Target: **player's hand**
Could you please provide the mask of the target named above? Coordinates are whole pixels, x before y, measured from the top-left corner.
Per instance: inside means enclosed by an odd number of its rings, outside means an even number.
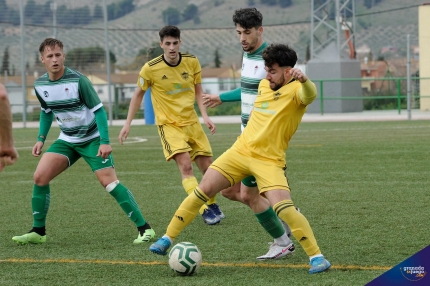
[[[202,96],[203,100],[203,104],[208,107],[214,108],[215,107],[222,104],[222,102],[219,95],[209,94],[207,94],[203,93]]]
[[[121,145],[123,145],[123,143],[127,138],[129,134],[130,130],[130,126],[128,125],[124,125],[120,132],[119,136],[118,138]]]
[[[306,82],[308,78],[300,69],[296,68],[292,68],[289,72],[290,72],[291,76],[302,83]]]
[[[40,141],[37,141],[32,150],[32,155],[36,157],[39,157],[42,152],[42,149],[44,145],[44,143]]]
[[[11,148],[2,148],[0,152],[0,172],[5,168],[3,167],[9,166],[15,163],[17,160],[19,156],[16,149],[13,147]]]
[[[208,127],[211,132],[212,136],[216,131],[216,127],[215,125],[209,117],[205,117],[207,118],[204,118],[204,124]]]
[[[101,144],[99,148],[98,152],[96,156],[101,157],[104,159],[108,158],[108,156],[112,153],[112,149],[110,145],[108,144]]]

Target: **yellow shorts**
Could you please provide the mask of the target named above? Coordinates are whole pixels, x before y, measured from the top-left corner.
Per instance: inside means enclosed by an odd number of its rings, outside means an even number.
[[[160,137],[164,155],[168,162],[175,154],[189,152],[192,160],[194,161],[195,157],[200,156],[213,156],[211,147],[208,139],[202,128],[201,123],[197,122],[187,126],[177,126],[170,124],[158,125],[158,132]]]
[[[251,175],[255,177],[260,193],[263,193],[270,190],[286,190],[290,191],[286,174],[286,166],[284,163],[280,163],[258,159],[242,153],[240,153],[234,146],[225,152],[213,162],[210,168],[217,170],[222,174],[230,181],[231,185],[241,181],[244,178]]]

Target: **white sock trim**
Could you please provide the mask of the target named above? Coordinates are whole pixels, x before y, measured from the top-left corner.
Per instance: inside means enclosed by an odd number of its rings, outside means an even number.
[[[119,183],[119,180],[117,180],[111,183],[106,186],[106,191],[109,193],[116,188],[116,187]]]
[[[323,255],[321,254],[316,254],[318,255],[311,256],[309,257],[310,261],[314,258],[319,257],[323,257]]]
[[[170,242],[171,243],[173,243],[173,241],[169,236],[165,235],[163,235],[163,238],[167,238]]]

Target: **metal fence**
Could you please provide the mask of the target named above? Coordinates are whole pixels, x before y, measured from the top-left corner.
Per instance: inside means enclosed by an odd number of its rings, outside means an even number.
[[[125,83],[111,82],[111,77],[118,76],[124,72],[137,72],[148,59],[151,52],[150,48],[156,46],[158,41],[158,31],[165,23],[161,13],[171,6],[171,1],[96,0],[90,1],[76,0],[72,1],[60,0],[0,0],[0,82],[5,84],[11,98],[15,120],[38,120],[38,104],[32,94],[31,87],[35,79],[45,72],[38,53],[39,44],[47,37],[56,37],[65,44],[66,64],[88,76],[104,74],[103,83],[92,82],[110,99],[105,101],[111,120],[122,117],[122,93],[132,82]],[[242,55],[241,48],[231,18],[233,10],[241,7],[232,6],[224,18],[217,14],[209,12],[215,7],[205,7],[205,15],[224,28],[216,28],[206,25],[180,24],[182,44],[181,50],[196,55],[200,60],[202,67],[214,67],[214,52],[219,52],[223,66],[240,68]],[[358,53],[361,46],[367,46],[372,51],[374,59],[380,57],[385,46],[394,48],[387,53],[393,53],[396,45],[400,54],[406,56],[406,34],[411,34],[411,47],[418,47],[418,34],[417,23],[406,23],[403,19],[398,27],[376,26],[365,24],[367,17],[376,23],[374,17],[383,15],[402,20],[404,11],[398,10],[385,13],[362,15],[358,19],[359,25],[355,34],[355,41]],[[298,53],[300,64],[306,60],[306,49],[309,44],[310,24],[306,21],[310,18],[310,1],[299,1],[293,5],[303,5],[309,11],[308,15],[295,15],[297,22],[288,23],[289,15],[284,9],[271,10],[265,6],[258,7],[264,16],[264,39],[268,42],[277,42],[286,43],[293,47]],[[392,96],[391,91],[387,95],[377,94],[379,100],[388,100],[379,96]],[[322,93],[323,100],[331,100],[330,95]],[[392,73],[397,77],[406,75]],[[277,19],[284,23],[272,22]],[[402,79],[402,87],[407,83]],[[112,88],[105,88],[106,83]]]

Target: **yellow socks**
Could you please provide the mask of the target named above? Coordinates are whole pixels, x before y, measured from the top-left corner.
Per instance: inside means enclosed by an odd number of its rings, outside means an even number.
[[[198,185],[197,179],[193,176],[192,177],[188,177],[183,179],[182,182],[183,187],[188,195],[192,192],[194,191],[194,190]],[[202,214],[207,207],[207,205],[205,204],[200,208],[199,213]],[[215,203],[210,201],[215,201],[215,196],[214,198],[209,200],[208,203],[208,204]]]
[[[306,218],[299,212],[295,208],[291,200],[284,200],[272,206],[277,215],[290,226],[293,235],[296,239],[301,245],[308,256],[314,256],[312,255],[322,254],[318,246],[312,230]]]
[[[168,224],[166,235],[173,240],[181,233],[184,228],[192,222],[197,215],[199,208],[209,200],[209,199],[197,186],[194,191],[190,193],[186,199],[184,200],[175,213],[169,225]]]

